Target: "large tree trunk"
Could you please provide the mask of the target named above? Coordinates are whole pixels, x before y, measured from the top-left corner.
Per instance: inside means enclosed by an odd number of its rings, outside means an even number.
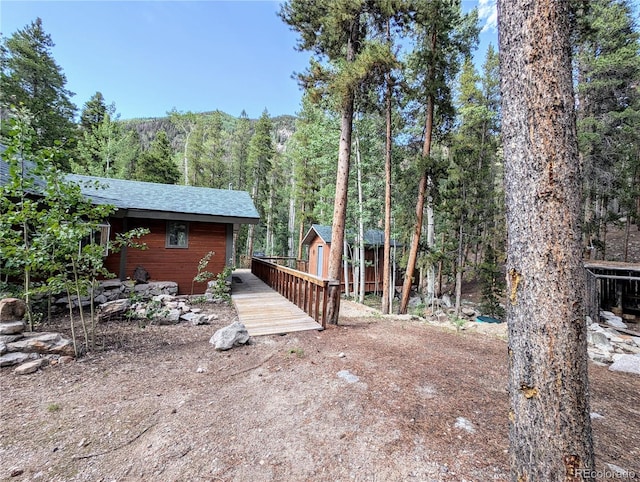
[[[432,197],[426,191],[433,186],[433,181],[430,174],[425,170],[421,176],[418,187],[418,192],[416,204],[416,221],[412,237],[400,304],[399,313],[406,314],[418,253],[419,244],[423,225],[423,217],[425,205],[425,196]],[[422,153],[425,158],[430,157],[434,114],[434,106],[435,100],[433,94],[429,94],[427,100],[427,108],[425,126],[425,135]],[[429,225],[433,227],[433,208],[430,200],[429,202],[429,208],[430,217],[428,220]],[[435,29],[431,37],[432,46],[432,52],[435,52],[437,37]],[[431,292],[433,292],[434,279],[433,272],[433,268],[428,275],[431,285]],[[435,78],[435,68],[432,64],[428,74],[430,79]],[[434,231],[431,231],[431,239],[434,235]]]
[[[326,320],[331,324],[338,324],[340,297],[340,273],[342,265],[342,248],[344,239],[345,223],[348,195],[348,182],[350,162],[355,92],[355,87],[349,86],[342,99],[341,114],[341,132],[340,136],[333,217],[332,234],[332,244],[329,255],[328,274],[330,281],[328,292],[327,315]],[[350,36],[346,46],[346,61],[349,63],[355,61],[356,45],[359,40],[359,17],[356,16],[351,25]]]
[[[584,299],[584,270],[581,257],[580,235],[580,171],[577,144],[571,70],[570,25],[570,0],[540,0],[532,4],[529,0],[499,0],[498,5],[505,170],[506,213],[508,236],[507,280],[508,294],[507,312],[509,345],[510,447],[511,479],[515,481],[558,481],[591,480],[594,463],[589,407]]]
[[[416,221],[413,232],[403,287],[399,311],[401,313],[406,313],[416,264],[417,260],[419,244],[422,231],[427,187],[432,185],[432,181],[430,176],[427,172],[423,172],[418,187],[418,195],[416,203]],[[434,101],[431,95],[428,101],[425,141],[422,154],[426,157],[430,155],[431,141],[431,134],[433,122]]]

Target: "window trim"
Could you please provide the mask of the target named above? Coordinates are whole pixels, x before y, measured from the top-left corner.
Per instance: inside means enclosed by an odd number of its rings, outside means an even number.
[[[102,249],[102,256],[107,258],[109,254],[111,226],[107,220],[95,226],[97,227],[88,235],[79,241],[79,257],[84,246],[98,244]],[[98,237],[99,235],[99,242],[96,242]]]
[[[166,223],[165,249],[188,249],[189,245],[189,222],[185,221],[169,221],[169,219]],[[171,227],[173,225],[184,225],[185,241],[184,245],[172,244],[170,243]]]

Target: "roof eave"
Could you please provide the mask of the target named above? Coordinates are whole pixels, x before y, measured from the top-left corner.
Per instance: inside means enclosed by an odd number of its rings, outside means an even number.
[[[260,217],[224,216],[214,215],[160,211],[133,209],[118,209],[112,216],[118,218],[147,218],[164,220],[168,220],[202,222],[229,224],[259,224]]]

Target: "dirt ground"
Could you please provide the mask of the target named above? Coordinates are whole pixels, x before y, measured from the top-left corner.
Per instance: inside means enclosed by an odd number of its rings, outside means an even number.
[[[220,318],[211,326],[176,325],[139,327],[117,322],[101,324],[99,341],[104,344],[103,349],[69,364],[55,365],[28,376],[17,376],[9,369],[0,370],[0,480],[83,481],[481,481],[508,480],[507,445],[506,343],[499,327],[486,325],[484,334],[474,325],[457,334],[447,322],[437,327],[417,318],[384,317],[345,302],[340,325],[324,330],[253,338],[253,344],[219,353],[208,342],[215,330],[231,322],[236,312],[226,305],[205,305],[207,311],[219,313]],[[640,376],[610,372],[605,367],[590,365],[592,410],[603,417],[592,420],[598,469],[615,477],[608,463],[626,470],[626,480],[640,479]]]

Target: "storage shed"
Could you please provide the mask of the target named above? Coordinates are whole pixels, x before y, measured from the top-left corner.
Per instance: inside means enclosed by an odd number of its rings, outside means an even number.
[[[308,273],[324,278],[328,276],[329,255],[331,248],[332,227],[323,225],[313,224],[302,240],[302,244],[308,246],[308,256],[307,269]],[[371,292],[382,291],[383,278],[384,232],[380,230],[370,229],[364,232],[365,258],[365,292]],[[392,249],[397,246],[395,240],[391,240]],[[349,243],[351,250],[355,249],[354,243]],[[350,292],[354,281],[350,278]],[[398,280],[401,284],[401,279],[397,276]],[[344,280],[342,280],[343,288],[344,292]]]

